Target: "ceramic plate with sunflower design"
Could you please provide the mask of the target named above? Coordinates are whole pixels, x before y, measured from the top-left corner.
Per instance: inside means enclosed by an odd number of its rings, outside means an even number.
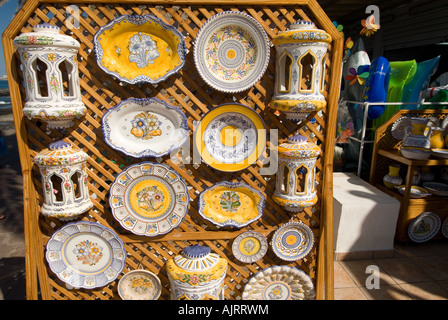
[[[308,226],[301,222],[289,222],[278,228],[272,237],[271,244],[272,249],[277,256],[283,260],[288,261],[295,261],[303,258],[312,250],[314,243],[314,235],[312,231]]]
[[[130,231],[135,234],[153,237],[158,235],[165,234],[169,232],[180,224],[182,220],[188,212],[189,196],[187,187],[185,182],[179,174],[168,166],[156,163],[144,162],[129,167],[117,176],[111,186],[110,191],[109,203],[113,215],[123,228]]]
[[[107,144],[113,148],[135,158],[148,157],[158,157],[166,155],[178,149],[186,142],[188,135],[188,126],[185,114],[178,108],[156,98],[141,99],[135,98],[131,98],[120,102],[118,105],[106,111],[102,118],[102,126],[104,138]]]
[[[253,231],[246,231],[239,235],[234,241],[232,245],[232,252],[236,259],[244,263],[251,263],[255,262],[259,260],[266,254],[268,247],[268,243],[265,236],[260,233]]]
[[[156,300],[160,297],[162,288],[161,282],[157,275],[147,270],[140,269],[128,272],[124,275],[123,275],[118,284],[118,292],[120,296],[124,300]]]

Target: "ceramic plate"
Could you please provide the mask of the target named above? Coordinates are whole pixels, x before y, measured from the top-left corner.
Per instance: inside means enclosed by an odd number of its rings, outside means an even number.
[[[123,275],[118,284],[118,292],[120,297],[124,300],[156,300],[160,297],[162,285],[160,279],[153,273],[149,271],[145,270],[133,270]]]
[[[221,105],[211,110],[201,120],[195,130],[195,147],[206,164],[220,171],[233,172],[238,171],[246,168],[255,163],[265,149],[266,143],[266,128],[264,122],[257,112],[250,108],[239,104],[230,103]]]
[[[424,188],[417,186],[411,186],[410,197],[411,198],[423,198],[427,196],[429,196],[432,194],[425,188]],[[401,185],[395,187],[400,193],[404,195],[406,187],[405,185]]]
[[[252,277],[246,285],[242,294],[242,300],[313,300],[315,296],[315,292],[313,283],[310,277],[302,271],[296,268],[287,266],[273,266],[260,271]]]
[[[55,232],[46,245],[46,259],[51,270],[63,281],[72,287],[90,289],[102,287],[115,280],[124,269],[126,257],[126,253],[123,242],[113,231],[98,223],[82,221],[67,224]]]
[[[425,242],[433,238],[438,232],[441,226],[441,221],[438,215],[434,213],[430,212],[424,212],[412,220],[408,228],[408,235],[411,240],[415,242]]]
[[[109,202],[113,216],[118,220],[122,227],[137,235],[154,236],[167,233],[179,225],[188,212],[189,196],[187,187],[184,181],[177,172],[164,165],[150,162],[146,162],[130,166],[119,174],[111,185],[110,192]]]
[[[436,157],[445,159],[448,158],[448,149],[432,149],[432,154]]]
[[[261,25],[253,18],[245,13],[232,11],[226,11],[214,15],[203,24],[196,37],[194,48],[194,61],[199,73],[206,83],[215,89],[224,92],[240,92],[250,88],[256,84],[261,78],[265,72],[269,63],[270,51],[270,44],[266,33]]]
[[[107,144],[113,148],[135,158],[148,157],[158,157],[166,155],[180,148],[186,141],[188,137],[188,128],[186,116],[182,111],[175,107],[170,105],[163,101],[155,98],[143,99],[131,98],[121,102],[116,106],[106,111],[102,118],[102,126],[104,138]]]
[[[239,235],[234,241],[232,245],[232,252],[236,259],[244,263],[252,263],[257,261],[264,257],[266,253],[268,248],[268,244],[266,238],[261,234],[257,232],[251,231],[246,231]]]
[[[442,225],[441,230],[442,233],[445,238],[448,238],[448,218],[445,218],[445,219]]]
[[[184,65],[187,52],[183,35],[174,27],[165,23],[157,17],[150,15],[123,15],[100,28],[94,37],[94,49],[97,62],[101,69],[110,75],[122,81],[133,84],[146,82],[155,84],[165,80],[171,75],[177,73]]]
[[[408,117],[400,117],[400,118],[396,120],[393,124],[391,128],[391,133],[394,138],[398,140],[402,140],[404,138],[406,127],[411,127],[412,125],[412,120]]]
[[[199,197],[199,212],[202,217],[210,221],[220,227],[230,226],[239,228],[247,225],[258,219],[262,216],[265,204],[265,200],[263,194],[259,191],[244,183],[239,182],[235,183],[224,181],[216,184],[202,192]]]
[[[438,196],[444,196],[442,197],[448,196],[448,185],[443,183],[435,182],[425,182],[422,184],[424,188],[425,188],[432,194]]]
[[[272,237],[271,246],[276,255],[283,260],[288,261],[295,261],[304,258],[312,249],[314,242],[314,234],[310,228],[301,222],[290,222],[279,227]]]

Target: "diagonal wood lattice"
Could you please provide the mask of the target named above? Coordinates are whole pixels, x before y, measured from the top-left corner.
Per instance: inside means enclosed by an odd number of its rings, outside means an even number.
[[[43,200],[40,175],[37,167],[32,164],[33,157],[51,142],[62,139],[78,146],[88,154],[89,189],[94,206],[82,219],[98,222],[116,231],[123,241],[128,255],[124,272],[140,268],[150,270],[158,275],[163,285],[161,299],[169,299],[169,283],[165,268],[166,261],[176,255],[185,247],[196,243],[209,246],[214,252],[230,260],[225,285],[225,299],[240,300],[245,285],[252,275],[269,266],[286,264],[301,269],[311,277],[316,286],[317,299],[333,299],[332,164],[337,104],[340,82],[340,68],[342,57],[342,38],[316,1],[210,1],[205,5],[199,1],[98,1],[70,2],[29,0],[3,34],[3,42],[24,182],[24,208],[26,255],[27,299],[38,299],[38,289],[42,299],[118,299],[117,288],[118,279],[105,287],[89,290],[68,288],[49,270],[44,256],[46,243],[53,232],[63,225],[59,220],[42,217],[39,208]],[[101,118],[107,109],[130,97],[142,98],[157,97],[181,109],[186,114],[191,135],[195,124],[211,108],[226,102],[237,102],[254,108],[265,121],[267,130],[278,129],[279,142],[298,132],[320,146],[323,152],[317,162],[318,202],[314,207],[292,215],[272,201],[275,175],[262,175],[260,171],[263,166],[269,166],[269,156],[275,145],[268,141],[266,150],[257,163],[244,170],[233,173],[219,172],[204,164],[185,163],[173,157],[138,159],[131,158],[109,147],[104,141],[101,126]],[[251,89],[238,94],[224,94],[213,90],[200,78],[192,58],[195,37],[206,20],[215,14],[227,10],[242,11],[254,17],[263,27],[270,38],[299,19],[314,21],[317,27],[328,31],[333,39],[327,59],[327,70],[325,91],[328,105],[324,111],[310,114],[300,125],[294,124],[268,107],[274,88],[275,50],[272,46],[268,69],[260,81]],[[59,26],[62,32],[75,38],[82,44],[78,56],[82,99],[88,109],[86,117],[75,122],[73,127],[63,132],[47,129],[45,123],[24,118],[22,111],[25,95],[19,57],[11,41],[22,32],[31,32],[33,25],[48,23]],[[104,73],[98,66],[93,51],[93,36],[101,26],[124,14],[153,15],[174,26],[184,35],[188,53],[185,66],[179,73],[158,84],[129,85],[120,82]],[[183,177],[188,185],[191,199],[189,212],[179,227],[164,235],[156,237],[136,236],[122,229],[111,213],[108,201],[109,188],[116,175],[128,166],[143,161],[159,162],[169,165]],[[266,196],[266,206],[262,218],[241,229],[229,228],[218,228],[198,215],[198,193],[220,181],[242,181],[261,191]],[[300,220],[312,228],[315,236],[315,245],[309,255],[299,261],[288,263],[277,258],[270,248],[264,258],[252,264],[243,264],[234,259],[231,249],[233,239],[243,231],[252,230],[260,232],[269,238],[275,229],[291,220]],[[72,15],[74,9],[78,10],[79,28],[68,28],[66,22]]]

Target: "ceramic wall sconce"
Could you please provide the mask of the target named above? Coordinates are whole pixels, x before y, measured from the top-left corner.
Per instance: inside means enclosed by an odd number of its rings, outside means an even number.
[[[215,253],[212,253],[210,248],[206,246],[195,245],[184,248],[180,254],[167,261],[167,272],[171,287],[171,300],[224,300],[224,279],[227,271],[228,261]]]
[[[287,118],[295,121],[299,121],[305,118],[308,113],[321,110],[326,106],[326,101],[324,96],[325,76],[326,71],[325,63],[328,47],[332,40],[330,35],[324,31],[316,28],[315,24],[308,21],[300,20],[290,26],[290,29],[280,32],[274,37],[272,41],[276,49],[276,61],[275,90],[273,98],[271,102],[271,107],[276,109],[285,114]]]
[[[39,24],[34,27],[32,32],[24,33],[15,38],[13,42],[18,49],[20,55],[26,91],[26,100],[23,112],[29,119],[40,119],[46,122],[49,128],[69,128],[72,124],[72,120],[84,116],[87,110],[81,99],[78,69],[77,55],[80,45],[78,41],[71,37],[60,33],[60,28],[49,24]]]
[[[69,143],[61,140],[50,144],[48,148],[41,151],[34,159],[34,163],[39,167],[42,179],[42,183],[44,198],[44,202],[42,206],[41,211],[44,216],[53,217],[63,220],[71,220],[75,219],[81,214],[89,210],[93,205],[90,199],[89,194],[87,181],[86,164],[88,157],[86,153]]]
[[[276,188],[273,197],[274,201],[283,206],[289,211],[294,212],[302,211],[304,208],[312,206],[317,202],[316,185],[315,177],[316,169],[316,161],[321,152],[320,148],[316,144],[307,141],[307,138],[301,135],[296,135],[289,138],[287,142],[279,145],[278,150],[278,161],[279,165],[276,177]]]

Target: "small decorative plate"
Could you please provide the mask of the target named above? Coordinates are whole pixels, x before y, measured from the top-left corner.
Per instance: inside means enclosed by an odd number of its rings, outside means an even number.
[[[72,287],[90,289],[102,287],[115,280],[124,269],[126,257],[126,252],[122,240],[110,229],[98,223],[94,222],[79,221],[65,225],[54,233],[46,245],[46,259],[51,270],[63,281]]]
[[[304,258],[312,249],[314,242],[314,235],[312,231],[308,226],[301,222],[289,222],[278,228],[274,234],[271,241],[271,247],[276,255],[283,260],[288,261],[295,261]]]
[[[185,143],[188,137],[188,128],[186,116],[180,109],[170,105],[163,101],[155,98],[141,99],[135,98],[131,98],[120,102],[120,103],[114,107],[106,111],[102,118],[102,126],[104,138],[107,144],[113,148],[135,158],[148,157],[160,157],[178,149]]]
[[[169,232],[180,224],[182,220],[188,212],[189,198],[188,190],[185,182],[176,171],[162,164],[147,162],[130,166],[116,177],[110,188],[110,193],[109,202],[113,216],[120,223],[122,227],[137,235],[154,236],[165,234]]]
[[[265,205],[265,198],[261,192],[244,183],[238,182],[234,183],[225,181],[216,184],[200,193],[199,198],[199,214],[204,218],[210,221],[220,227],[226,227],[228,226],[241,228],[260,218],[263,213]]]
[[[424,188],[425,188],[432,194],[438,196],[440,196],[444,197],[448,196],[448,185],[443,183],[435,182],[425,182],[422,184]]]
[[[161,282],[159,278],[153,273],[149,271],[145,270],[133,270],[123,275],[118,284],[118,292],[120,297],[124,300],[156,300],[160,297],[162,288]]]
[[[410,197],[411,198],[415,199],[419,198],[423,198],[432,194],[425,188],[417,186],[411,186]],[[406,186],[405,185],[402,185],[394,187],[400,192],[400,193],[404,195],[405,193]]]
[[[208,85],[217,90],[231,93],[243,91],[252,87],[259,81],[265,72],[269,63],[270,53],[270,44],[266,33],[261,25],[253,18],[249,15],[241,12],[231,11],[226,11],[214,15],[203,24],[196,37],[194,48],[194,61],[200,75]]]
[[[442,149],[434,148],[436,149],[432,149],[432,154],[436,157],[446,159],[448,158],[448,149]]]
[[[442,225],[441,230],[442,233],[445,238],[448,238],[448,218],[444,218],[446,219],[444,220]]]
[[[425,242],[433,238],[438,232],[441,226],[441,221],[438,215],[434,213],[430,212],[424,212],[412,220],[408,228],[408,236],[412,241],[420,243]]]
[[[237,236],[234,241],[232,245],[232,252],[236,259],[244,263],[252,263],[257,261],[263,257],[266,253],[268,248],[268,244],[266,238],[260,233],[252,231],[246,231]]]
[[[245,169],[257,161],[265,149],[266,143],[266,128],[262,119],[258,113],[249,107],[239,104],[229,103],[218,106],[205,114],[195,129],[195,147],[206,164],[218,170],[228,172],[233,172]]]
[[[296,268],[288,266],[273,266],[264,269],[253,276],[246,285],[242,294],[242,300],[314,300],[315,296],[315,292],[313,283],[310,277],[302,271]]]
[[[402,140],[403,139],[406,132],[406,128],[412,126],[412,122],[411,118],[407,117],[400,117],[393,123],[391,129],[391,133],[394,138],[398,140]]]
[[[178,72],[184,65],[187,52],[183,35],[173,26],[167,24],[153,15],[123,15],[112,21],[98,30],[94,37],[94,49],[97,62],[100,68],[110,75],[122,81],[132,84],[148,82],[154,84],[165,80],[170,76]]]

